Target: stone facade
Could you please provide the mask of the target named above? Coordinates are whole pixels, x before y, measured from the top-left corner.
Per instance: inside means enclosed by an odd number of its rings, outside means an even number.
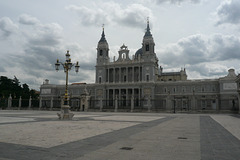
[[[114,109],[116,112],[116,109],[135,110],[139,109],[154,110],[180,110],[184,111],[201,110],[239,110],[239,105],[236,78],[237,78],[234,69],[230,69],[227,76],[215,79],[188,80],[185,67],[178,72],[163,72],[163,68],[158,66],[158,59],[155,52],[155,45],[153,37],[150,30],[149,23],[147,23],[147,28],[142,41],[142,47],[130,58],[128,47],[123,44],[118,51],[118,57],[110,61],[109,52],[109,46],[103,29],[102,34],[97,46],[96,72],[95,83],[91,84],[80,83],[69,85],[69,93],[71,101],[70,105],[74,108],[81,110],[83,110],[83,102],[86,109]],[[64,94],[64,85],[56,85],[47,83],[42,85],[41,86],[41,99],[47,103],[57,106],[59,101]]]

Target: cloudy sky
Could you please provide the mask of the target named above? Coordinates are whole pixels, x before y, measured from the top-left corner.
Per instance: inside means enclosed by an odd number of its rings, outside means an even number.
[[[66,50],[70,50],[71,57],[73,62],[79,61],[80,65],[80,71],[77,75],[73,70],[70,74],[70,83],[77,82],[81,82],[94,83],[95,79],[96,48],[102,32],[102,24],[105,24],[105,34],[110,47],[110,57],[116,56],[120,47],[123,43],[130,49],[130,55],[133,55],[141,46],[142,40],[146,26],[147,17],[149,17],[151,30],[154,38],[156,53],[159,59],[159,63],[164,69],[164,71],[178,71],[185,66],[189,79],[210,78],[215,78],[225,76],[229,68],[234,68],[237,74],[240,72],[240,0],[124,0],[57,0],[46,1],[40,0],[0,0],[0,75],[12,78],[16,76],[22,84],[27,83],[32,88],[38,90],[44,79],[49,79],[52,84],[64,84],[65,80],[65,75],[63,71],[56,72],[54,66],[57,58],[64,62]]]

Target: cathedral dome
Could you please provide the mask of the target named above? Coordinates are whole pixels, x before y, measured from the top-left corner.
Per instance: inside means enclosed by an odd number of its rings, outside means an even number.
[[[137,50],[135,54],[135,58],[137,58],[137,57],[142,55],[143,53],[143,52],[142,48],[141,48]]]

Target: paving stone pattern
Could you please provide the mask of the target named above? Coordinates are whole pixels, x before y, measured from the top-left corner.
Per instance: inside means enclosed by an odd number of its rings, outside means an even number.
[[[175,114],[147,113],[119,113],[87,112],[88,113],[75,112],[75,117],[73,121],[58,121],[55,112],[31,111],[0,111],[0,160],[6,160],[13,159],[19,160],[58,159],[94,160],[170,160],[236,160],[240,160],[240,141],[238,138],[240,133],[239,124],[240,120],[238,115]],[[66,139],[61,143],[54,140]],[[42,143],[41,140],[47,141],[49,143]],[[45,127],[45,129],[39,129],[39,127]],[[87,137],[82,134],[89,134]],[[74,128],[79,126],[79,130]],[[32,138],[37,137],[35,141]],[[47,137],[44,133],[48,133]],[[30,134],[27,136],[23,134]]]
[[[200,117],[201,139],[201,154],[202,160],[240,160],[240,141],[218,123],[208,116],[202,116]]]

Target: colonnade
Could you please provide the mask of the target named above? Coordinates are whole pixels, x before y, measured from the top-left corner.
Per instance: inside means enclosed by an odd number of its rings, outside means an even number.
[[[142,67],[140,66],[134,66],[130,67],[115,67],[106,69],[106,82],[113,83],[130,82],[135,82],[142,81]]]
[[[142,94],[142,89],[140,88],[130,88],[124,89],[118,88],[120,89],[106,89],[106,99],[112,101],[116,99],[120,100],[121,101],[122,101],[124,106],[130,105],[130,100],[133,98],[134,98],[135,105],[138,106],[140,105],[140,102]],[[114,105],[109,102],[109,106]],[[128,102],[129,104],[127,104]]]

